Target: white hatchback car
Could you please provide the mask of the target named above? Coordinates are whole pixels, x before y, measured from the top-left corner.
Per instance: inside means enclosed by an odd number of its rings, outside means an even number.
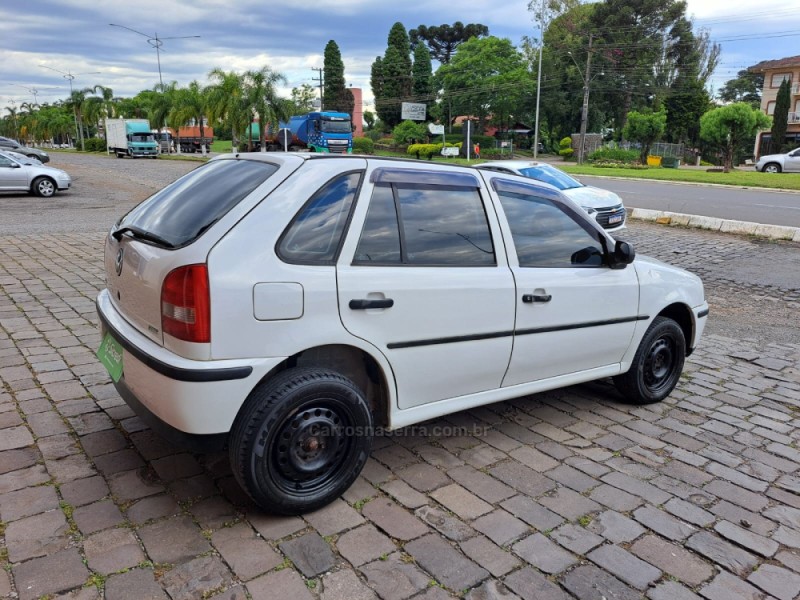
[[[585,185],[561,170],[546,163],[527,160],[508,160],[482,163],[475,166],[477,168],[518,175],[538,180],[551,185],[555,187],[578,204],[605,229],[610,232],[616,232],[626,227],[626,212],[622,200],[616,193],[600,188]]]
[[[679,380],[685,359],[697,344],[709,314],[701,280],[691,273],[635,254],[627,242],[615,241],[566,196],[535,181],[464,167],[370,157],[256,153],[218,156],[144,201],[114,224],[105,242],[106,287],[96,301],[104,338],[98,352],[126,402],[156,430],[193,448],[228,447],[234,475],[253,500],[269,512],[293,514],[314,510],[338,497],[356,478],[369,455],[374,428],[399,428],[457,411],[564,386],[612,376],[624,399],[639,404],[665,399]]]

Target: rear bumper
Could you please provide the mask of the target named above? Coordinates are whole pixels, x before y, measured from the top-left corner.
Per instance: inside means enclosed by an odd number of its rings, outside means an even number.
[[[283,358],[199,361],[181,357],[160,346],[139,332],[122,317],[113,305],[106,289],[97,297],[97,310],[100,321],[102,337],[109,333],[123,348],[123,375],[114,385],[127,404],[155,430],[184,446],[190,445],[191,436],[226,436],[231,428],[240,408],[252,390],[270,370],[282,362]]]

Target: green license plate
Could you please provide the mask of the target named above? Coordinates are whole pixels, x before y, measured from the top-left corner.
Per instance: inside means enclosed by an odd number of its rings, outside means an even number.
[[[96,354],[100,361],[105,366],[114,382],[118,382],[122,375],[123,371],[123,347],[112,337],[110,333],[107,333],[100,346]]]

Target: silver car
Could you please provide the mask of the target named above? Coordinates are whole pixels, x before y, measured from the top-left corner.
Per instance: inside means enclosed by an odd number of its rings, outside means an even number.
[[[559,169],[546,163],[527,160],[506,160],[478,164],[475,168],[520,175],[552,185],[579,205],[607,231],[614,232],[626,227],[626,211],[620,197],[611,191],[583,184]]]
[[[776,154],[761,156],[756,165],[756,170],[762,172],[770,173],[793,172],[800,172],[800,148],[785,154]]]
[[[43,165],[37,160],[27,158],[16,153],[0,151],[0,191],[26,191],[41,197],[52,197],[57,191],[70,189],[71,184],[71,177],[64,171]]]
[[[47,163],[50,159],[48,153],[37,148],[27,147],[20,144],[16,141],[12,139],[0,136],[0,151],[13,151],[38,160],[42,163]]]

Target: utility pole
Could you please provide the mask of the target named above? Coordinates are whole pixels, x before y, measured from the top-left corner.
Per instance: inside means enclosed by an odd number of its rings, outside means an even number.
[[[585,150],[584,146],[587,126],[588,114],[589,90],[590,83],[593,34],[589,34],[586,70],[584,76],[584,93],[582,109],[578,156],[578,164],[582,164],[584,159]]]
[[[61,74],[63,78],[69,80],[70,90],[70,99],[73,104],[73,111],[77,135],[81,145],[81,150],[85,152],[85,145],[84,140],[82,119],[79,118],[77,108],[74,102],[73,93],[73,80],[79,75],[87,75],[100,74],[100,72],[95,72],[79,74],[74,74],[69,71],[65,72],[45,65],[38,65]]]
[[[535,121],[533,158],[536,159],[538,155],[539,135],[539,116],[541,83],[542,63],[543,41],[545,26],[545,4],[546,0],[542,0],[541,7],[541,12],[539,17],[540,31],[537,84],[536,104]]]
[[[147,38],[147,43],[155,49],[157,54],[157,60],[160,90],[163,92],[163,81],[160,60],[160,51],[163,45],[164,40],[199,38],[202,36],[196,35],[188,36],[166,37],[159,37],[156,33],[152,36],[123,25],[110,23],[110,26],[122,28],[138,34]]]
[[[320,91],[320,113],[324,110],[323,92],[324,80],[324,68],[313,68],[311,69],[318,72],[318,77],[313,78],[313,81],[318,82]]]

